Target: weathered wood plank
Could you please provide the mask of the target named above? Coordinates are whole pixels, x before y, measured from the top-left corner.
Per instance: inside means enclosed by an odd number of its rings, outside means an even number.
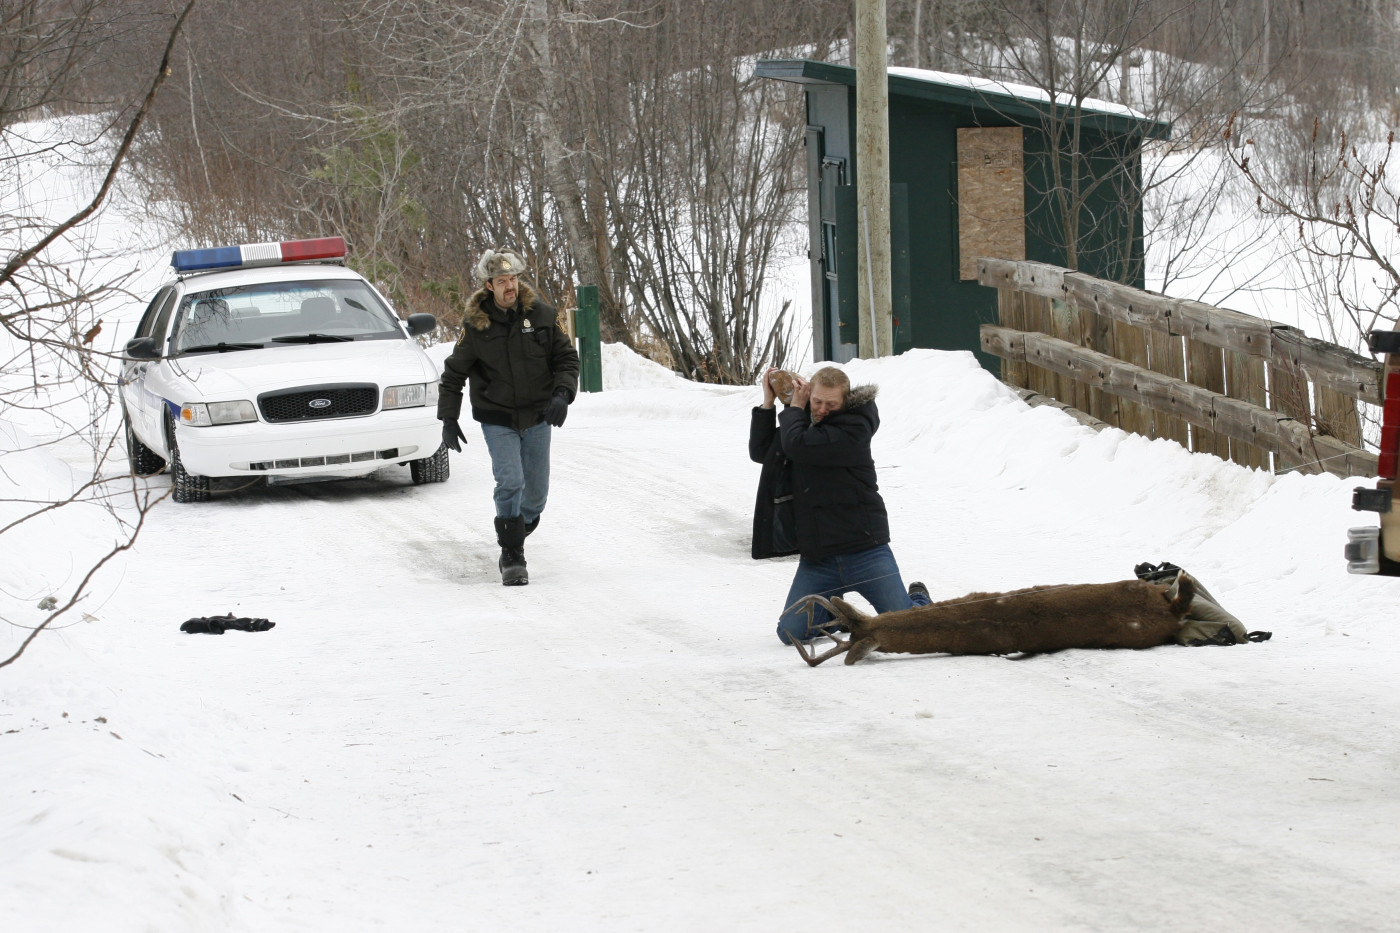
[[[999,322],[1002,327],[1017,331],[1026,330],[1021,304],[1021,293],[1011,288],[999,288],[998,293],[998,304]],[[1024,348],[1022,344],[1019,357],[1011,358],[988,349],[985,344],[986,339],[983,335],[984,351],[1002,357],[1001,369],[1003,382],[1014,387],[1023,388],[1027,386],[1027,369],[1024,359]]]
[[[1044,333],[1048,331],[1049,323],[1046,311],[1048,304],[1048,298],[1021,290],[1022,317],[1025,322],[1027,332]],[[1053,397],[1057,390],[1058,380],[1056,374],[1035,366],[1033,361],[1027,356],[1027,388],[1041,394]]]
[[[1162,330],[1219,348],[1270,361],[1282,356],[1285,365],[1304,370],[1310,380],[1348,396],[1378,404],[1380,364],[1362,355],[1303,335],[1294,328],[1190,299],[1172,299],[1119,283],[1110,282],[1044,263],[988,258],[979,261],[979,283],[993,287],[1013,287],[1038,296],[1067,299],[1081,309],[1151,330]]]
[[[1066,301],[1055,298],[1048,298],[1048,307],[1049,328],[1044,331],[1057,338],[1078,346],[1085,345],[1081,327],[1079,312]],[[1081,410],[1087,410],[1089,388],[1086,384],[1065,376],[1059,376],[1055,397],[1062,402]]]
[[[1092,311],[1079,307],[1074,310],[1079,320],[1079,331],[1083,338],[1078,343],[1090,349],[1095,349],[1113,356],[1111,346],[1107,348],[1103,345],[1106,340],[1105,333],[1111,334],[1107,320]],[[1091,386],[1085,386],[1087,396],[1083,410],[1090,416],[1108,425],[1116,425],[1118,416],[1118,403],[1114,397],[1103,393]]]
[[[1335,345],[1307,336],[1295,328],[1279,325],[1273,329],[1270,358],[1274,364],[1291,373],[1301,374],[1317,385],[1362,401],[1379,404],[1381,400],[1380,363]]]
[[[1124,392],[1133,392],[1147,404],[1197,424],[1214,424],[1213,400],[1215,393],[1190,383],[1147,371],[1138,372],[1128,364],[1121,364],[1112,382],[1113,386]]]
[[[1216,433],[1273,451],[1294,464],[1291,468],[1309,472],[1329,472],[1343,476],[1375,475],[1376,455],[1351,447],[1332,437],[1311,437],[1307,423],[1197,385],[1193,385],[1040,333],[1021,334],[1027,360],[1040,367],[1083,380],[1108,393],[1128,397],[1181,416]],[[984,325],[984,346],[1018,346],[1014,333],[985,334],[989,331],[1007,331]]]
[[[1271,351],[1273,322],[1187,299],[1176,300],[1171,316],[1171,332],[1205,344],[1246,354],[1266,358]]]
[[[1183,381],[1185,377],[1185,365],[1183,339],[1164,333],[1151,331],[1146,334],[1149,359],[1149,368],[1153,371]],[[1189,449],[1189,439],[1187,422],[1178,416],[1165,411],[1153,410],[1153,435],[1172,440]]]
[[[1149,362],[1145,337],[1147,332],[1141,329],[1116,320],[1114,326],[1117,350],[1116,357],[1139,368],[1146,369]],[[1126,397],[1120,408],[1119,426],[1128,431],[1152,437],[1152,417],[1150,409]]]
[[[1019,261],[991,258],[978,259],[978,283],[995,288],[1010,287],[1043,297],[1063,298],[1063,276],[1068,271],[1061,267],[1032,261]]]
[[[1232,398],[1239,399],[1260,408],[1267,408],[1267,398],[1265,364],[1263,360],[1228,350],[1225,354],[1227,389],[1226,393]],[[1269,452],[1261,448],[1233,437],[1231,443],[1231,460],[1247,467],[1267,470],[1271,468]]]
[[[1362,447],[1361,422],[1356,400],[1320,384],[1314,384],[1316,433],[1336,438],[1352,447]]]
[[[1099,314],[1082,303],[1077,303],[1083,337],[1081,345],[1111,357],[1118,357],[1117,333],[1113,319]],[[1122,427],[1124,400],[1111,394],[1102,393],[1091,386],[1088,412],[1095,417],[1115,427]]]
[[[1174,300],[1116,283],[1079,273],[1066,273],[1063,277],[1065,293],[1069,300],[1081,307],[1125,324],[1165,333],[1169,333],[1170,311],[1175,304]]]
[[[1025,332],[1007,327],[988,325],[982,325],[980,329],[980,344],[983,352],[996,356],[1006,362],[1019,364],[1025,370]],[[1013,386],[1013,388],[1026,388],[1025,386]]]
[[[1222,350],[1218,347],[1187,338],[1186,345],[1186,377],[1189,382],[1215,393],[1223,394],[1226,388]],[[1229,437],[1217,434],[1211,424],[1193,419],[1196,430],[1192,432],[1191,450],[1213,454],[1224,459],[1229,459]]]
[[[1323,471],[1345,477],[1375,477],[1378,470],[1378,456],[1372,453],[1360,450],[1336,438],[1323,435],[1316,435],[1311,438],[1310,445]]]
[[[1101,431],[1112,426],[1084,412],[1050,397],[1039,394],[1023,388],[1016,388],[1016,392],[1027,404],[1033,407],[1051,407],[1063,412],[1081,424],[1097,431]]]
[[[1268,366],[1269,382],[1269,407],[1310,428],[1311,424],[1311,403],[1308,381],[1300,368],[1287,365],[1286,359],[1283,365],[1272,365]],[[1284,472],[1297,469],[1310,459],[1304,445],[1291,445],[1277,452],[1276,472]]]

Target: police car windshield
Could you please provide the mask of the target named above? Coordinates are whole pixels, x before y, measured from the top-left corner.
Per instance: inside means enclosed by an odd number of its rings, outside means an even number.
[[[391,313],[365,283],[354,279],[265,283],[185,294],[176,316],[176,352],[214,352],[223,346],[276,346],[291,343],[404,338]]]

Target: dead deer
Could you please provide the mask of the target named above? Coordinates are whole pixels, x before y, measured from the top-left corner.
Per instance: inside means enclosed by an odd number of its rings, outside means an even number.
[[[858,610],[841,598],[806,597],[796,605],[812,613],[819,604],[834,617],[817,629],[837,644],[820,655],[800,641],[793,644],[811,667],[845,652],[845,665],[853,664],[875,651],[898,653],[932,653],[990,655],[1051,653],[1071,648],[1116,648],[1143,649],[1173,642],[1192,603],[1197,586],[1184,571],[1170,587],[1135,579],[1112,583],[1040,586],[1003,593],[974,593],[960,598],[871,616]],[[838,636],[843,631],[850,632],[846,640]]]

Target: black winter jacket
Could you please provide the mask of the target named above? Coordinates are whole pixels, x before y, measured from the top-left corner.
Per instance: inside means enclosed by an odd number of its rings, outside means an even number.
[[[875,386],[858,386],[851,389],[844,407],[814,424],[807,408],[788,407],[779,414],[777,431],[780,451],[786,460],[795,507],[795,544],[802,558],[814,560],[866,550],[890,542],[887,511],[879,491],[870,443],[879,425]],[[755,438],[751,430],[750,453],[753,457]],[[761,476],[760,500],[764,496]]]
[[[792,494],[791,463],[782,451],[777,426],[776,409],[760,407],[753,408],[749,441],[749,453],[751,460],[762,465],[754,513],[751,546],[752,558],[759,559],[787,556],[798,552],[795,534],[795,501]]]
[[[543,410],[556,390],[563,389],[569,402],[576,396],[580,359],[566,333],[557,324],[557,311],[540,299],[528,286],[521,282],[516,307],[506,312],[496,306],[490,290],[484,287],[473,295],[464,314],[462,335],[445,362],[440,387],[437,415],[439,419],[460,418],[464,385],[470,380],[469,393],[473,420],[525,430],[541,422]]]

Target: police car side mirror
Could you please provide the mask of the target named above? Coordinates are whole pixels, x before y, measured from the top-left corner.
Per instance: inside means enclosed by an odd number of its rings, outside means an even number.
[[[155,337],[149,337],[136,338],[129,341],[125,344],[124,352],[127,357],[133,359],[159,359],[160,355]]]
[[[426,313],[415,313],[408,316],[407,321],[407,329],[410,336],[415,336],[432,331],[437,327],[437,320],[434,315]]]

